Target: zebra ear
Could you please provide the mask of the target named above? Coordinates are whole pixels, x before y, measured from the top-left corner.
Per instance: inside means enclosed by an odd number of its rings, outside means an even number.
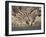
[[[41,16],[41,8],[39,8],[38,11],[38,16]]]
[[[20,5],[19,9],[21,10],[22,8]]]
[[[33,10],[31,14],[32,15],[36,13],[37,11],[38,10]]]
[[[34,18],[37,16],[37,9],[33,10],[31,13],[31,17]]]

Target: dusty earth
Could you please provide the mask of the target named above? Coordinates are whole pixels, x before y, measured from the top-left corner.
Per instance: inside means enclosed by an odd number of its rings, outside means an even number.
[[[11,15],[12,19],[12,28],[13,32],[15,30],[30,30],[41,29],[41,8],[39,7],[35,7],[23,6],[12,6],[12,17]]]

